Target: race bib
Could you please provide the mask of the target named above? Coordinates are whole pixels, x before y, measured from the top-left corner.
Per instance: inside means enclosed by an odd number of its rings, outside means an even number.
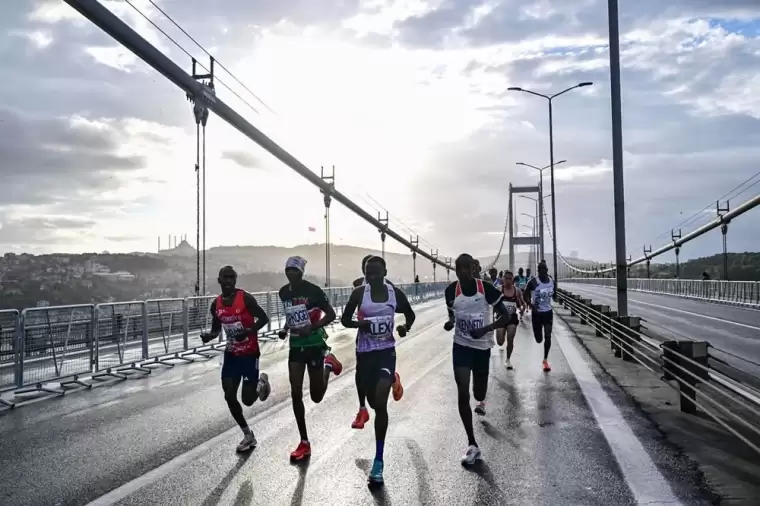
[[[244,329],[242,322],[239,321],[231,323],[223,323],[222,326],[226,335],[228,338],[240,334]]]
[[[370,337],[374,339],[384,339],[392,336],[393,334],[394,316],[390,315],[386,316],[365,317],[365,320],[370,322],[371,326],[369,332]]]
[[[485,327],[485,314],[481,313],[475,313],[471,314],[456,315],[456,326],[461,332],[467,335],[474,329]]]
[[[310,317],[306,305],[301,304],[299,305],[291,306],[286,308],[286,322],[289,328],[298,328],[306,326],[310,323]]]
[[[551,298],[551,290],[543,289],[544,290],[539,290],[535,292],[534,291],[535,295],[536,302],[540,304],[548,302]]]
[[[507,310],[507,313],[510,314],[516,313],[517,309],[517,306],[515,302],[507,301],[503,302]]]

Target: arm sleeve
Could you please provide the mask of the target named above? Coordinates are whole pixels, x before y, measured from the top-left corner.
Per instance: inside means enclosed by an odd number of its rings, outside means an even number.
[[[405,317],[405,326],[410,330],[416,318],[416,315],[410,304],[406,295],[403,291],[398,288],[394,286],[394,290],[397,302],[396,313],[403,313]]]
[[[454,316],[453,310],[453,306],[455,297],[456,289],[456,282],[453,282],[445,288],[445,300],[447,308],[448,315],[451,320]]]
[[[258,303],[253,295],[245,291],[244,296],[244,303],[248,311],[253,315],[256,320],[257,326],[262,325],[260,326],[266,325],[269,321],[268,314],[264,310]]]
[[[502,292],[491,283],[487,282],[483,282],[485,295],[486,300],[490,305],[495,306],[501,301],[502,297]]]
[[[216,307],[218,299],[214,299],[211,304],[210,308],[210,312],[212,316],[211,333],[220,333],[222,328],[222,324],[216,314]]]

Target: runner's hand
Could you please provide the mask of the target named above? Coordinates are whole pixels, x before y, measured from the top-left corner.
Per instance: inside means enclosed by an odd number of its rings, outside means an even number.
[[[396,329],[400,337],[402,338],[406,336],[408,332],[406,325],[398,325]]]
[[[454,324],[451,320],[445,322],[443,327],[445,331],[450,331],[454,328]]]
[[[283,329],[278,332],[278,338],[282,340],[283,340],[287,337],[288,333],[288,331],[284,329]]]
[[[218,336],[213,333],[209,332],[203,332],[199,335],[203,343],[206,344],[217,337]]]

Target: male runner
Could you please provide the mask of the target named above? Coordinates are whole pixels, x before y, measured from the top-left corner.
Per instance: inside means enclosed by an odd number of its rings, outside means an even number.
[[[257,398],[264,402],[272,391],[266,373],[259,374],[259,354],[258,331],[269,323],[269,317],[250,293],[236,288],[237,272],[230,266],[225,266],[219,271],[218,280],[222,293],[211,303],[212,324],[211,331],[200,334],[201,339],[205,344],[217,338],[223,330],[228,342],[224,352],[221,376],[224,395],[231,414],[242,430],[244,437],[237,447],[238,452],[248,451],[256,447],[257,441],[244,416],[242,407],[237,398],[237,392],[242,379],[242,401],[247,406],[251,406]]]
[[[355,429],[363,429],[366,423],[370,420],[370,416],[366,406],[366,396],[359,378],[358,369],[355,373],[355,380],[357,392],[359,400],[359,409],[351,426]],[[354,280],[353,284],[354,288],[365,285],[366,284],[365,271],[366,263],[374,255],[367,255],[362,260],[362,264],[361,268],[363,276]],[[389,285],[394,286],[390,281],[385,280]]]
[[[491,267],[488,272],[490,279],[490,280],[495,287],[499,288],[502,284],[502,280],[498,273],[497,269],[495,267]]]
[[[544,259],[538,264],[538,276],[532,279],[528,284],[524,293],[525,299],[530,301],[529,303],[532,308],[532,326],[535,340],[538,343],[544,342],[544,358],[542,364],[544,372],[552,371],[548,361],[548,355],[551,348],[551,339],[553,323],[553,318],[552,299],[554,295],[554,281],[548,274],[548,268]]]
[[[326,393],[330,372],[339,375],[342,370],[342,365],[326,345],[327,334],[324,328],[335,320],[336,315],[323,290],[315,284],[303,279],[307,260],[295,255],[286,261],[285,273],[289,282],[279,290],[279,297],[283,304],[286,317],[285,327],[277,334],[283,340],[290,331],[290,348],[288,364],[290,386],[294,413],[301,440],[290,456],[292,461],[300,461],[312,455],[306,427],[303,397],[303,381],[306,370],[308,370],[310,395],[313,402],[320,403]]]
[[[372,257],[365,265],[366,285],[353,289],[340,320],[345,328],[358,328],[357,341],[357,377],[364,389],[370,406],[375,412],[375,422],[376,452],[369,478],[369,485],[383,485],[383,453],[388,424],[387,399],[391,390],[395,401],[402,399],[403,389],[399,374],[395,371],[396,357],[394,332],[395,313],[403,313],[405,317],[405,324],[395,327],[400,337],[405,337],[414,323],[415,314],[404,292],[386,282],[384,278],[387,274],[385,260],[379,257]],[[357,320],[353,320],[353,315],[357,311]]]
[[[523,274],[523,268],[518,268],[518,274],[514,278],[514,283],[517,288],[524,292],[527,284],[528,280]],[[519,316],[519,322],[522,322],[526,309],[529,309],[527,304],[520,309]]]
[[[501,347],[504,343],[506,333],[507,353],[506,366],[508,370],[512,370],[511,357],[514,346],[514,339],[518,323],[518,318],[517,313],[518,309],[524,310],[525,303],[520,289],[515,286],[512,272],[506,271],[503,277],[502,296],[502,300],[510,315],[506,329],[498,329],[496,335],[497,344]]]
[[[494,345],[493,330],[507,325],[509,319],[506,308],[501,302],[501,292],[490,283],[474,278],[473,273],[474,258],[467,254],[462,254],[455,260],[455,270],[458,281],[452,282],[445,290],[445,297],[448,313],[448,321],[443,325],[446,332],[455,328],[453,351],[453,360],[454,374],[458,392],[458,408],[468,439],[468,448],[461,462],[466,465],[472,464],[482,455],[475,439],[473,425],[469,390],[471,374],[473,395],[478,403],[474,411],[480,415],[485,415],[485,402],[487,390],[491,349]],[[490,305],[500,317],[494,322],[488,322],[491,318]]]
[[[475,259],[473,265],[473,277],[476,279],[481,279],[481,266],[479,260]]]

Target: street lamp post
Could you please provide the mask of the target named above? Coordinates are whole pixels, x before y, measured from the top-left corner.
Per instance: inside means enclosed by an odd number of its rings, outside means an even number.
[[[537,267],[538,263],[535,253],[537,253],[538,248],[534,248],[534,245],[530,245],[530,252],[528,264],[529,269],[533,270],[534,262]],[[521,213],[524,215],[533,218],[532,226],[523,225],[521,226],[531,231],[531,237],[535,237],[536,231],[536,219],[531,215],[525,213]]]
[[[546,169],[551,167],[551,164],[541,168],[522,162],[517,162],[516,164],[534,169],[539,172],[539,195],[537,199],[533,199],[523,195],[522,197],[537,201],[537,217],[541,217],[538,228],[540,241],[539,252],[540,259],[545,259],[544,244],[544,238],[543,215],[544,217],[543,200],[545,197],[543,194],[543,171]],[[556,166],[566,162],[568,160],[561,160],[553,165]],[[553,196],[553,191],[551,194],[546,196]]]
[[[553,99],[558,97],[574,89],[592,85],[592,82],[581,82],[558,93],[551,95],[547,95],[539,93],[519,87],[509,87],[507,91],[516,91],[523,92],[547,99],[549,107],[549,140],[550,162],[550,185],[552,196],[552,200],[551,204],[552,210],[552,228],[553,250],[553,268],[555,287],[557,283],[557,239],[556,216],[555,190],[553,136]]]

